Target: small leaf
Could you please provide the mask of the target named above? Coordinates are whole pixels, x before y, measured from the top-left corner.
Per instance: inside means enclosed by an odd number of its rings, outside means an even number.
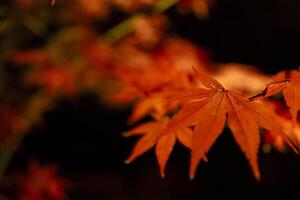
[[[153,147],[157,142],[159,138],[159,136],[161,136],[168,122],[168,119],[162,119],[162,120],[152,124],[154,126],[153,129],[148,125],[148,127],[146,127],[148,129],[147,134],[143,135],[141,139],[140,138],[134,147],[134,148],[131,154],[127,160],[124,162],[128,164],[141,155]],[[145,126],[143,127],[144,129],[145,127]]]
[[[278,81],[285,79],[289,79],[290,81],[286,88],[284,88],[283,93],[284,98],[286,103],[290,110],[290,113],[292,117],[293,126],[295,126],[297,122],[297,116],[300,109],[300,72],[296,70],[291,70],[293,71],[284,71],[277,73],[273,79],[273,80]]]
[[[293,124],[295,125],[297,122],[297,116],[300,109],[300,72],[296,72],[292,75],[295,75],[291,78],[293,78],[290,83],[285,89],[283,92],[284,98],[288,107],[290,108],[290,112],[292,117]]]
[[[127,132],[127,136],[139,135],[143,135],[138,141],[134,147],[132,152],[128,159],[124,163],[129,163],[142,154],[149,150],[152,146],[156,144],[156,150],[155,148],[156,155],[160,170],[161,176],[164,177],[164,172],[166,164],[174,146],[176,142],[177,137],[180,137],[184,144],[188,145],[191,149],[191,140],[192,130],[189,128],[178,129],[178,134],[174,132],[168,134],[164,134],[165,129],[170,118],[164,118],[158,121],[150,122],[140,125],[133,129]]]
[[[277,116],[267,105],[257,102],[249,102],[249,112],[251,112],[255,118],[255,119],[259,125],[260,126],[270,131],[271,132],[284,138],[285,142],[292,148],[295,153],[299,154],[298,147],[299,144],[291,138],[283,131],[283,127],[281,126]]]
[[[166,164],[171,153],[176,142],[176,139],[175,134],[168,134],[163,136],[162,136],[159,140],[156,146],[156,155],[160,170],[160,173],[163,178],[165,175],[164,171],[165,171]]]

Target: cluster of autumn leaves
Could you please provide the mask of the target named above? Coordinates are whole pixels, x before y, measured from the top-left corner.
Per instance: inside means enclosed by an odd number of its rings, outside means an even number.
[[[291,147],[296,152],[298,152],[299,136],[292,134],[293,130],[297,125],[297,114],[299,110],[299,72],[295,71],[278,73],[262,92],[257,95],[250,97],[245,96],[233,91],[228,90],[223,87],[221,83],[202,72],[196,71],[196,77],[202,85],[202,87],[196,88],[192,88],[175,93],[158,104],[170,104],[179,106],[180,110],[171,117],[165,116],[157,120],[139,125],[132,130],[128,131],[127,136],[138,135],[143,135],[136,144],[130,156],[125,162],[129,163],[155,145],[155,151],[161,174],[163,176],[167,161],[177,140],[191,150],[190,169],[189,175],[191,179],[194,178],[197,167],[202,160],[206,160],[206,154],[223,130],[227,117],[227,123],[236,141],[248,160],[254,175],[258,180],[260,176],[257,160],[257,154],[259,149],[260,139],[259,127],[263,128],[284,139]],[[290,128],[283,128],[282,123],[280,119],[264,99],[275,94],[283,90],[283,95],[293,117]]]
[[[167,7],[158,5],[154,8],[160,10],[149,14],[135,17],[133,23],[126,25],[130,33],[117,38],[113,35],[118,31],[97,32],[91,24],[98,20],[106,20],[110,15],[111,9],[119,8],[130,15],[140,9],[151,7],[155,3],[164,2],[155,0],[147,2],[142,0],[121,1],[85,0],[79,0],[71,4],[67,1],[57,1],[51,8],[48,0],[41,1],[27,0],[10,1],[5,10],[7,14],[1,30],[5,33],[17,33],[4,35],[0,44],[0,56],[5,61],[0,71],[0,179],[11,157],[32,127],[40,123],[43,119],[43,114],[54,106],[62,96],[76,103],[76,98],[81,92],[90,91],[99,96],[108,106],[112,104],[121,106],[135,104],[134,112],[129,121],[133,124],[150,113],[158,119],[165,114],[167,104],[161,105],[157,103],[169,96],[175,91],[180,91],[191,86],[193,75],[192,65],[202,70],[208,66],[209,60],[206,52],[188,41],[174,36],[169,36],[166,32],[168,21],[164,15],[159,13]],[[58,177],[55,169],[30,161],[27,174],[15,180],[10,173],[4,181],[8,180],[13,182],[12,187],[19,199],[51,199],[60,200],[65,199],[67,186],[62,178]],[[177,6],[182,11],[189,11],[194,3],[201,0],[194,1],[179,1],[184,3]],[[178,138],[188,145],[184,134],[177,133]],[[33,47],[31,42],[41,39],[46,41]],[[49,31],[58,22],[61,27],[53,32]],[[54,20],[50,17],[55,13]],[[168,1],[174,4],[177,1]],[[11,7],[17,10],[11,11]],[[17,34],[23,32],[28,34]]]
[[[62,23],[62,27],[49,38],[45,34],[50,22],[45,13],[39,13],[39,6],[49,5],[49,0],[37,2],[32,0],[17,0],[13,2],[18,5],[25,20],[10,16],[9,21],[19,19],[18,23],[32,31],[33,35],[46,38],[45,44],[38,48],[27,47],[23,50],[15,48],[0,53],[14,68],[18,77],[13,77],[0,69],[0,93],[4,94],[0,101],[0,152],[11,151],[7,146],[17,146],[15,139],[19,140],[36,124],[41,120],[43,115],[62,95],[73,101],[83,91],[91,91],[108,105],[129,106],[133,109],[127,123],[134,127],[123,135],[127,137],[132,136],[140,137],[126,161],[130,163],[154,146],[161,176],[165,176],[165,170],[168,159],[177,141],[191,151],[189,177],[194,178],[198,166],[203,160],[208,161],[208,152],[227,124],[239,146],[249,162],[254,175],[258,180],[260,176],[257,155],[261,144],[267,147],[273,146],[281,151],[287,144],[297,153],[300,140],[300,128],[297,116],[300,109],[300,72],[296,70],[280,72],[272,77],[257,71],[249,66],[234,64],[213,64],[206,51],[187,40],[168,33],[169,21],[162,11],[175,4],[179,13],[193,12],[202,19],[208,17],[208,8],[214,4],[214,0],[115,0],[111,1],[99,0],[79,0],[71,4],[67,1],[58,1],[52,0],[48,12],[57,12],[56,20]],[[45,194],[51,199],[64,199],[63,190],[65,183],[57,177],[54,169],[40,166],[36,163],[29,166],[29,176],[22,179],[22,196],[28,199],[45,199]],[[106,31],[98,30],[92,24],[108,19],[114,9],[118,9],[132,17]],[[20,85],[15,86],[1,78],[11,78]],[[148,8],[153,11],[144,15],[134,14]],[[40,178],[46,181],[37,189],[33,179],[40,183]],[[9,26],[3,26],[3,30],[11,31]],[[55,11],[60,6],[64,7]],[[261,133],[260,128],[265,129]]]

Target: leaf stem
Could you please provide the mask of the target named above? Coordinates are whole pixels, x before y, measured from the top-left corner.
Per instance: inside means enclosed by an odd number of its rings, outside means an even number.
[[[162,0],[160,1],[159,1],[155,4],[153,6],[153,11],[158,13],[162,13],[169,9],[171,7],[179,1],[177,0]]]
[[[14,154],[22,142],[24,138],[25,134],[23,133],[17,133],[16,136],[15,136],[1,148],[0,155],[0,184],[3,180],[3,177],[6,170]]]
[[[114,43],[129,34],[133,31],[133,27],[134,21],[143,16],[142,14],[136,14],[115,26],[111,29],[107,31],[104,35],[101,36],[101,40],[106,42],[109,43]]]
[[[28,103],[25,107],[25,111],[22,115],[22,119],[26,121],[23,122],[25,123],[23,129],[19,130],[14,130],[12,135],[0,149],[0,184],[2,180],[3,182],[3,176],[15,153],[18,149],[25,137],[32,124],[37,123],[41,120],[43,114],[47,109],[53,103],[55,99],[46,94],[42,92],[38,92]]]
[[[136,20],[146,15],[139,13],[132,16],[118,24],[109,30],[101,36],[101,41],[104,41],[108,43],[114,43],[118,41],[129,34],[133,31],[134,27],[133,25]],[[171,7],[179,1],[177,0],[163,0],[159,1],[153,5],[152,10],[155,13],[162,13],[169,9]]]

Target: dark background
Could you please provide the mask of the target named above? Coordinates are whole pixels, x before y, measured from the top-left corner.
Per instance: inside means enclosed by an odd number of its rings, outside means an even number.
[[[300,194],[300,160],[298,156],[291,152],[284,154],[273,151],[269,154],[260,153],[259,158],[262,179],[259,183],[255,180],[244,156],[235,142],[229,130],[226,129],[208,154],[209,162],[200,165],[196,179],[190,182],[188,178],[189,152],[178,144],[170,158],[166,173],[166,178],[160,178],[153,150],[149,152],[128,166],[124,162],[135,142],[135,138],[122,138],[121,133],[129,128],[125,123],[129,115],[129,110],[116,110],[103,105],[97,97],[88,93],[79,95],[78,99],[72,102],[62,99],[55,108],[48,111],[44,116],[44,123],[34,128],[18,151],[9,167],[9,171],[26,168],[29,159],[36,159],[43,163],[55,163],[59,165],[61,175],[71,181],[71,187],[68,192],[71,200],[146,199],[155,199],[233,199],[299,199]],[[178,16],[172,8],[168,13],[172,21],[170,31],[174,34],[184,37],[208,49],[211,53],[212,59],[217,62],[236,62],[256,65],[261,72],[274,73],[285,69],[298,68],[300,61],[299,55],[300,39],[300,0],[219,0],[217,5],[212,9],[210,20],[206,22],[200,21],[192,15],[186,16]]]

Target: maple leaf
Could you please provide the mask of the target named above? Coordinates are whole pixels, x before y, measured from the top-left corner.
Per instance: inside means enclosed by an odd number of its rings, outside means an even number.
[[[274,112],[261,102],[255,101],[231,91],[227,90],[217,81],[202,73],[196,71],[198,79],[207,89],[201,88],[183,92],[179,95],[175,96],[171,100],[181,101],[185,102],[180,111],[172,118],[168,124],[164,134],[168,134],[187,126],[195,125],[192,141],[192,145],[190,169],[190,179],[194,178],[197,167],[218,137],[222,133],[226,120],[226,114],[228,114],[228,124],[233,134],[234,138],[247,158],[256,179],[260,180],[260,174],[257,159],[257,155],[260,141],[259,130],[259,126],[285,138],[292,147],[296,150],[287,135],[283,132],[282,128],[278,122],[277,117]],[[268,95],[283,88],[281,84],[274,84],[271,90],[266,89]]]
[[[53,6],[55,4],[56,0],[51,0],[51,5]]]
[[[169,121],[169,118],[163,118],[162,120],[149,122],[140,125],[127,132],[125,136],[143,135],[138,141],[134,147],[131,154],[125,162],[126,164],[131,163],[135,159],[150,149],[156,144],[155,151],[156,156],[160,170],[161,177],[165,176],[164,170],[165,171],[166,164],[175,144],[177,139],[184,147],[191,149],[192,145],[192,131],[190,128],[186,127],[183,128],[166,135],[161,136],[167,125]]]
[[[296,70],[291,70],[293,71],[282,71],[275,75],[274,80],[283,80],[285,79],[290,80],[288,85],[283,89],[283,95],[286,103],[289,108],[292,119],[293,125],[295,125],[297,121],[297,116],[300,109],[300,72]]]
[[[177,92],[189,88],[193,85],[193,81],[188,79],[190,78],[188,71],[184,73],[181,71],[177,70],[164,66],[160,66],[158,67],[140,70],[136,70],[124,69],[120,68],[115,70],[115,76],[120,80],[120,84],[121,90],[117,93],[113,94],[110,99],[115,102],[128,102],[136,100],[132,113],[129,119],[129,123],[132,124],[143,118],[149,114],[155,118],[160,118],[176,106],[165,101],[167,99],[172,95]]]
[[[275,101],[273,100],[267,103],[269,103],[270,104],[277,115],[280,123],[283,128],[283,130],[291,139],[294,143],[299,144],[300,142],[300,128],[299,123],[295,124],[293,124],[291,115],[289,113],[287,105],[284,104],[279,101]],[[262,148],[266,148],[263,150],[268,153],[271,149],[269,148],[273,146],[282,153],[286,150],[286,144],[281,136],[275,135],[274,135],[270,132],[266,132],[264,138],[265,136],[264,147]]]

